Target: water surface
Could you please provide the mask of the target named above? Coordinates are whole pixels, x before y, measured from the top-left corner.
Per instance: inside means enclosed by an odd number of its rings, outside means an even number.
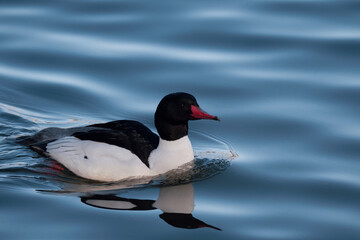
[[[1,1],[0,6],[0,215],[0,238],[5,239],[75,239],[171,239],[197,238],[206,239],[359,239],[360,235],[360,147],[360,14],[360,4],[355,1],[190,1],[92,1]],[[220,116],[223,122],[199,121],[190,123],[190,137],[197,152],[197,171],[178,176],[174,181],[167,182],[162,179],[147,182],[103,183],[90,182],[77,177],[66,171],[60,172],[50,168],[53,162],[14,142],[17,136],[31,134],[47,127],[71,127],[120,119],[134,119],[142,122],[154,130],[153,114],[159,101],[164,95],[177,91],[193,93],[201,106],[210,113]],[[156,202],[164,185],[177,185],[181,183],[192,184],[194,191],[193,199],[195,206],[191,213],[193,217],[222,231],[207,227],[189,230],[169,224],[161,217],[162,209],[132,210],[106,209],[84,204],[84,197],[106,198],[114,206],[131,206],[128,199],[136,199],[145,204]],[[231,151],[238,155],[227,155]]]

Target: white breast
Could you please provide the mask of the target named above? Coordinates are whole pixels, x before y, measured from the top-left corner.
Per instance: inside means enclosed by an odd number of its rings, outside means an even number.
[[[187,135],[177,140],[171,141],[160,139],[159,146],[150,154],[149,159],[149,163],[151,171],[155,175],[164,173],[170,170],[175,169],[184,164],[194,160],[194,155],[191,143]]]

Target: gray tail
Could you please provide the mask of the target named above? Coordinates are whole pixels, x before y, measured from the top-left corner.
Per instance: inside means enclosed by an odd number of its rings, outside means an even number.
[[[31,149],[36,152],[42,156],[47,157],[49,157],[49,155],[47,151],[46,152],[46,147],[49,142],[47,141],[38,143],[30,145],[29,144],[30,149]]]

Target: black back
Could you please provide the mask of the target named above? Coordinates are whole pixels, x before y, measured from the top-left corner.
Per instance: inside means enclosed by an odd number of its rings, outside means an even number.
[[[139,122],[135,121],[127,120],[119,120],[110,122],[91,125],[87,126],[97,128],[86,132],[76,132],[71,135],[82,140],[89,140],[93,141],[106,143],[118,146],[127,149],[139,157],[142,162],[148,167],[149,167],[148,157],[153,150],[158,147],[159,143],[159,137],[148,128]]]

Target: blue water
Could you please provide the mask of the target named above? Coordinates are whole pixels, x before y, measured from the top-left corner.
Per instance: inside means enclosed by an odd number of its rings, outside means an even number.
[[[47,1],[1,1],[0,6],[0,234],[1,239],[264,239],[325,239],[360,239],[360,13],[360,3],[356,1],[116,1]],[[190,136],[197,154],[197,168],[170,181],[158,178],[152,181],[105,184],[84,180],[67,171],[57,171],[50,167],[53,162],[14,142],[17,136],[32,134],[46,127],[70,127],[121,119],[135,119],[154,129],[153,114],[160,98],[173,91],[184,91],[194,94],[203,109],[223,119],[220,123],[205,120],[190,123]],[[165,185],[186,184],[193,187],[194,195],[173,191],[194,200],[195,205],[192,216],[223,231],[218,231],[208,227],[190,230],[172,226],[158,216],[164,212],[160,209],[134,210],[112,210],[92,206],[81,201],[81,197],[91,197],[96,193],[102,197],[110,195],[117,199],[157,200]]]

